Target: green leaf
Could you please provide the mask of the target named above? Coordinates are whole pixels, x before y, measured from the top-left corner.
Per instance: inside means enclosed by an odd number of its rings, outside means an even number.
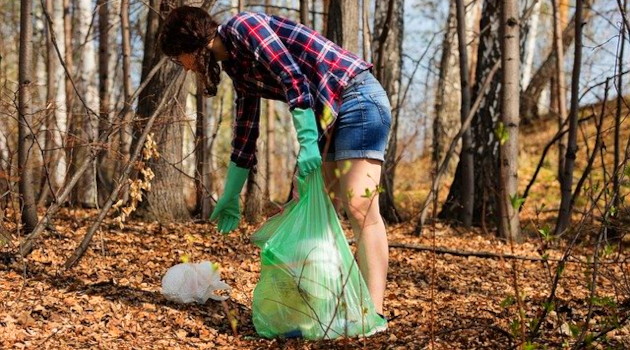
[[[495,130],[495,135],[499,141],[500,145],[502,145],[506,143],[509,138],[509,134],[507,129],[503,123],[504,122],[499,122],[496,129]]]
[[[536,345],[532,343],[526,342],[528,343],[524,344],[523,349],[526,350],[534,350],[538,348],[537,345]]]
[[[510,196],[510,201],[513,209],[518,210],[525,201],[525,198],[520,197],[518,194],[514,194],[514,196]]]
[[[610,211],[610,216],[614,217],[617,213],[618,212],[617,207],[613,206],[611,206]]]
[[[500,305],[502,308],[506,308],[514,304],[515,303],[515,299],[512,295],[508,295],[503,301],[501,301]]]
[[[546,225],[542,228],[537,230],[545,241],[549,241],[553,240],[553,236],[551,233],[551,228],[547,225]]]
[[[630,166],[626,166],[624,170],[624,175],[628,177],[630,177]]]
[[[518,319],[514,319],[511,323],[510,325],[511,333],[515,336],[519,336],[520,332],[520,323]]]
[[[604,307],[608,307],[612,308],[616,307],[616,302],[610,297],[594,297],[590,300],[592,300],[593,305]]]
[[[373,193],[369,188],[365,188],[365,191],[363,195],[360,196],[363,198],[371,198]]]
[[[614,253],[615,249],[614,245],[608,244],[604,247],[603,252],[603,256],[605,257],[613,253]]]
[[[557,268],[557,273],[560,277],[562,275],[564,270],[564,266],[563,264],[559,264]]]
[[[543,306],[547,312],[552,311],[553,311],[555,307],[553,302],[546,302],[546,300],[543,304]]]
[[[574,337],[578,336],[580,332],[580,328],[575,324],[569,323],[569,328],[571,332],[571,335]]]

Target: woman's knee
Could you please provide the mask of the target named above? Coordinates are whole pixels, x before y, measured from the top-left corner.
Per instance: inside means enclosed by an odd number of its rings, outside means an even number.
[[[363,196],[353,196],[345,200],[345,206],[346,212],[353,225],[357,225],[363,227],[376,224],[381,219],[379,209],[377,196],[373,196],[370,198]]]

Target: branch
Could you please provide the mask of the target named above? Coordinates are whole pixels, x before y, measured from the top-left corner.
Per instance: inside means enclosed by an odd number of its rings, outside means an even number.
[[[80,244],[66,261],[64,267],[68,269],[78,262],[85,252],[94,234],[98,228],[117,197],[121,189],[126,183],[126,181],[133,169],[133,165],[135,165],[135,161],[139,156],[143,148],[145,139],[149,133],[156,118],[162,111],[166,105],[166,101],[172,97],[170,93],[174,86],[183,87],[181,83],[168,84],[168,88],[163,93],[162,99],[156,109],[146,122],[143,132],[139,139],[137,140],[135,149],[131,157],[125,166],[117,182],[117,186],[110,194],[106,202],[101,209],[97,218],[83,238]],[[178,82],[184,71],[180,70],[179,74],[173,81]]]
[[[23,257],[27,255],[32,251],[34,240],[41,234],[52,217],[60,208],[83,174],[103,150],[91,153],[89,157],[74,174],[61,193],[58,197],[57,201],[52,204],[47,210],[43,217],[39,221],[31,233],[26,236],[20,245],[19,253]],[[133,95],[131,101],[135,99],[146,86],[152,78],[166,62],[166,58],[163,57],[148,75],[144,82],[136,91]],[[109,138],[118,128],[111,128],[109,131],[100,135],[98,141],[94,144],[101,144],[106,143]],[[118,116],[120,119],[120,115],[123,111]]]

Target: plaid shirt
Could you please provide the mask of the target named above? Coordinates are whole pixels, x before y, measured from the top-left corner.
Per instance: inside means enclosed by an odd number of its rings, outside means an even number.
[[[373,67],[354,54],[338,46],[310,28],[281,17],[271,16],[261,13],[243,12],[233,17],[219,28],[218,33],[229,54],[229,58],[222,62],[223,69],[232,79],[237,96],[236,101],[236,114],[233,126],[232,154],[230,159],[240,167],[251,168],[256,164],[256,142],[259,135],[260,105],[260,97],[288,102],[290,110],[296,108],[313,108],[319,122],[320,131],[325,131],[334,123],[340,107],[342,91],[351,79],[359,73]]]

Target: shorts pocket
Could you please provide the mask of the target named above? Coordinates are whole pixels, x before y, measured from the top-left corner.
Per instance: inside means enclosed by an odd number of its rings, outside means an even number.
[[[383,124],[389,126],[391,125],[391,106],[387,94],[383,91],[375,93],[369,95],[372,101],[376,106],[378,108],[381,119]]]

